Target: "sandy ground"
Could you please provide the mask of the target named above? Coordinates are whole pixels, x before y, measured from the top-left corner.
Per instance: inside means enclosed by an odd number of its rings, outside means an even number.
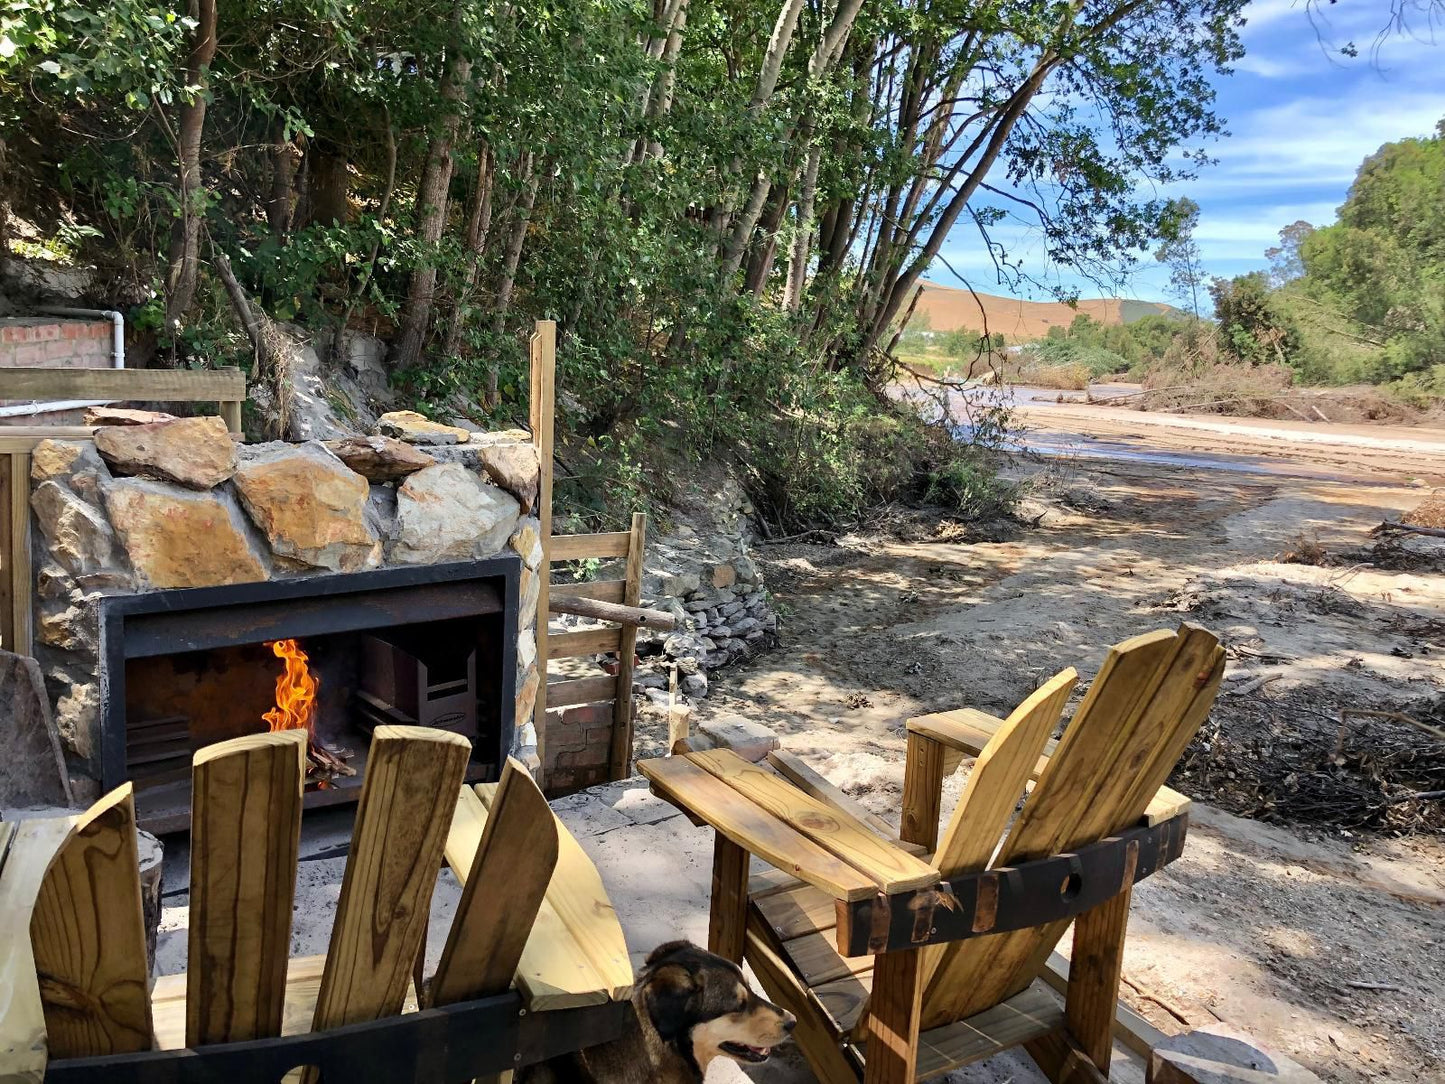
[[[1133,458],[1058,458],[1017,468],[1029,487],[1024,510],[1038,522],[985,541],[959,541],[935,523],[916,541],[851,536],[832,546],[774,546],[759,555],[785,618],[780,649],[720,675],[698,713],[743,713],[774,728],[787,746],[882,816],[896,823],[903,775],[904,721],[913,714],[968,704],[1004,714],[1042,678],[1069,664],[1091,676],[1109,642],[1188,617],[1217,631],[1232,650],[1226,689],[1210,725],[1243,729],[1296,704],[1411,707],[1445,690],[1445,577],[1435,571],[1278,564],[1272,559],[1304,534],[1330,550],[1349,554],[1368,543],[1367,530],[1424,496],[1408,479],[1431,474],[1410,449],[1380,449],[1369,476],[1327,477],[1358,448],[1312,444],[1291,459],[1272,436],[1239,453],[1254,460],[1239,469],[1207,461],[1214,436],[1193,436],[1195,466],[1152,461],[1154,429]],[[1297,1058],[1329,1082],[1439,1081],[1445,1051],[1445,839],[1437,833],[1394,834],[1262,823],[1197,802],[1186,856],[1136,890],[1125,963],[1126,999],[1166,1032],[1222,1020]],[[681,936],[705,941],[711,840],[634,780],[562,800],[555,808],[601,869],[638,962],[655,944]],[[324,953],[344,862],[349,813],[328,810],[305,824],[292,954]],[[167,897],[158,961],[162,973],[185,967],[185,840],[168,840]],[[709,1084],[792,1083],[812,1079],[795,1051],[785,1047],[762,1068],[717,1067]],[[1042,1079],[1025,1058],[1004,1056],[953,1076],[955,1082],[1032,1084]],[[433,967],[460,892],[444,872],[433,902],[429,953]],[[659,753],[665,733],[655,713],[640,719],[639,756]],[[1138,1061],[1121,1060],[1114,1078],[1142,1082]],[[962,772],[945,786],[945,807],[956,801]]]

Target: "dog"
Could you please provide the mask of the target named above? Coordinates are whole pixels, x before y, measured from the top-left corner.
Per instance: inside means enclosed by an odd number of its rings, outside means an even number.
[[[515,1084],[701,1084],[710,1065],[720,1057],[751,1065],[766,1062],[773,1047],[785,1040],[797,1022],[791,1014],[753,993],[737,965],[684,940],[659,945],[648,957],[634,989],[635,1020],[623,1036],[608,1043],[549,1060],[518,1072]]]

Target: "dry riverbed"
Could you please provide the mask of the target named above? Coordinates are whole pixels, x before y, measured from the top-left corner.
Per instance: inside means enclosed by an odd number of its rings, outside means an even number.
[[[1225,1020],[1298,1059],[1331,1082],[1436,1080],[1445,1056],[1445,846],[1440,803],[1391,801],[1445,775],[1445,744],[1409,724],[1373,716],[1340,718],[1341,708],[1393,712],[1445,726],[1445,566],[1422,545],[1400,553],[1378,548],[1369,530],[1423,500],[1411,455],[1397,456],[1387,470],[1360,481],[1098,459],[1057,459],[1017,468],[1028,489],[1023,511],[1037,524],[1001,530],[976,542],[946,524],[918,523],[911,542],[877,535],[844,537],[833,545],[778,545],[760,550],[768,583],[786,616],[780,649],[717,677],[702,713],[741,712],[776,729],[787,746],[877,812],[896,821],[903,775],[904,719],[963,704],[1005,714],[1043,678],[1070,664],[1089,679],[1110,642],[1189,619],[1218,632],[1231,653],[1224,694],[1174,782],[1199,799],[1185,858],[1138,888],[1125,964],[1125,998],[1166,1032]],[[661,750],[657,718],[646,717],[639,756]],[[1301,553],[1324,564],[1283,563],[1279,557]],[[1336,446],[1321,456],[1331,467],[1346,453]]]

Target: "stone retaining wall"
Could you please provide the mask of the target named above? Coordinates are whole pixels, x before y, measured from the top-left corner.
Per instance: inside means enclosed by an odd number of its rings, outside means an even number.
[[[486,557],[511,548],[523,559],[514,752],[535,764],[534,698],[537,685],[535,626],[542,552],[534,510],[538,479],[538,456],[525,434],[440,431],[404,417],[391,428],[406,440],[385,436],[358,437],[343,441],[236,445],[219,418],[193,418],[97,429],[94,443],[44,440],[31,458],[37,649],[76,800],[86,803],[98,795],[101,699],[98,681],[99,599],[108,595],[174,588],[204,587]]]

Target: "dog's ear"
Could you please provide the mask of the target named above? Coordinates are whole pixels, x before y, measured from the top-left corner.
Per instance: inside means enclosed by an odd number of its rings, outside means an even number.
[[[697,946],[687,940],[675,940],[658,946],[646,957],[645,964],[651,967],[668,956],[683,950],[697,950]]]
[[[659,997],[684,997],[692,992],[696,986],[694,977],[688,969],[678,964],[667,964],[651,972],[650,987]]]

